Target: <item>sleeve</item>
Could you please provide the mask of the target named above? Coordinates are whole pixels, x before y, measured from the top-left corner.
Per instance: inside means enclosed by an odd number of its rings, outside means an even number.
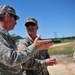
[[[38,51],[35,55],[36,59],[35,57],[35,62],[33,63],[39,62],[37,63],[41,64],[42,67],[47,67],[46,59],[51,57],[49,56],[48,51],[49,50],[44,50],[42,51]]]
[[[29,47],[28,41],[25,39],[21,39],[18,44],[17,47],[18,50],[25,49],[23,48]]]
[[[28,70],[33,70],[31,69],[36,70],[47,67],[46,62],[46,60],[40,60],[33,58],[32,58],[26,62],[22,64],[22,68]]]
[[[35,59],[36,62],[34,63],[39,62],[37,63],[41,64],[42,67],[47,67],[46,60],[47,59],[41,60]]]
[[[20,50],[20,51],[15,48],[15,49],[10,47],[9,44],[9,42],[8,44],[5,38],[4,40],[4,36],[0,34],[0,63],[2,63],[8,66],[12,67],[20,64],[25,62],[25,61],[29,60],[32,55],[36,52],[35,47],[33,44],[28,47],[27,47],[22,50]]]
[[[43,59],[38,59],[38,56],[34,57],[29,60],[27,60],[29,61],[22,64],[23,68],[27,68],[25,67],[29,68],[33,68],[34,69],[40,67],[47,67],[46,60],[46,58],[49,58],[49,55],[47,50],[40,51],[41,53],[41,55],[39,57],[41,58],[42,55]],[[18,49],[23,49],[29,46],[28,40],[24,39],[25,40],[20,40],[18,47]],[[36,55],[36,54],[35,53],[35,55]]]

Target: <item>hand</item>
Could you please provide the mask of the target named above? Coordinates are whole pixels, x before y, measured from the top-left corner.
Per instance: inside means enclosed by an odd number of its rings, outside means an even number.
[[[58,64],[58,60],[55,58],[49,58],[47,59],[46,60],[47,66],[52,66]]]
[[[37,36],[37,37],[34,41],[33,43],[36,48],[36,50],[40,50],[47,49],[51,46],[53,45],[53,44],[52,40],[39,40],[40,36],[41,35]]]

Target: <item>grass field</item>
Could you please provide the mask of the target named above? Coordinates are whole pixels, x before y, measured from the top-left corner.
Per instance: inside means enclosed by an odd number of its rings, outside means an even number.
[[[58,46],[57,47],[49,48],[48,51],[50,55],[62,54],[66,54],[71,55],[73,54],[73,43],[70,43],[70,44]]]

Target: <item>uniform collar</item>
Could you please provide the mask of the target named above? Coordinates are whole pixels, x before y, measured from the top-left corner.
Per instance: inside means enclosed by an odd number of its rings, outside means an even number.
[[[7,35],[8,35],[8,33],[4,27],[0,25],[0,28],[1,32],[2,32]]]
[[[27,33],[27,37],[32,41],[35,41],[30,37]]]

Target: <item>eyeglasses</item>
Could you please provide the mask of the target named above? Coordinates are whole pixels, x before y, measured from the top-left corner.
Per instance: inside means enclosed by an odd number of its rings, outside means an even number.
[[[16,16],[13,14],[9,14],[12,18],[13,16],[16,21]]]
[[[26,27],[33,26],[37,26],[35,23],[31,22],[25,24]]]

